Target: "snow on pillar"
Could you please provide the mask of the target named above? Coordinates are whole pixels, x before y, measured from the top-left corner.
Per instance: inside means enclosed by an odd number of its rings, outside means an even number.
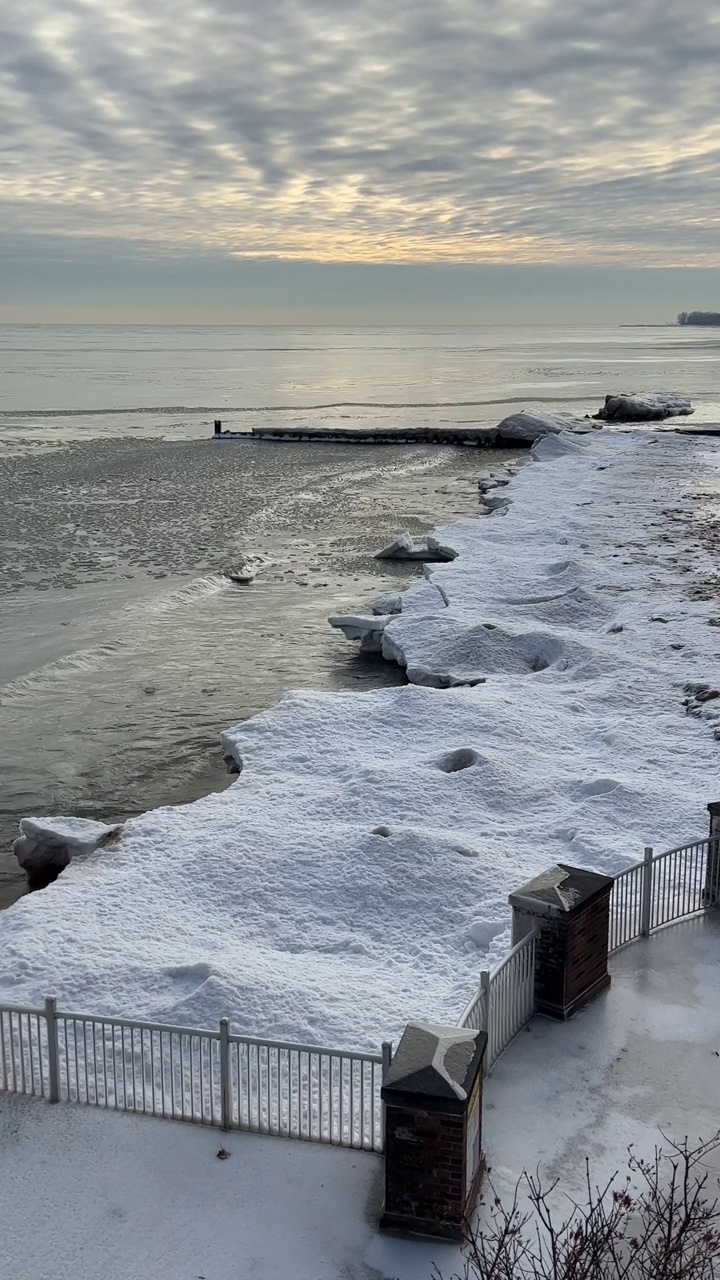
[[[487,1034],[474,1030],[424,1024],[408,1024],[384,1080],[382,1095],[385,1106],[385,1202],[380,1227],[443,1238],[460,1239],[482,1178],[481,1134],[483,1058],[487,1044]]]
[[[710,819],[709,837],[710,841],[707,852],[706,873],[704,900],[707,906],[720,904],[720,802],[712,802],[707,805]]]
[[[609,985],[608,960],[610,897],[613,884],[612,878],[559,863],[509,896],[509,902],[513,909],[513,943],[520,941],[534,926],[538,931],[535,955],[535,994],[537,1011],[564,1021],[595,995]]]

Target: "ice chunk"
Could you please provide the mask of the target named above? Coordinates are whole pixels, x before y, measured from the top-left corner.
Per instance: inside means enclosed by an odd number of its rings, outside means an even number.
[[[409,532],[404,532],[377,553],[375,558],[389,560],[409,560],[430,562],[435,561],[445,561],[453,559],[456,553],[449,548],[444,547],[433,538],[429,538],[424,542],[415,542]]]
[[[531,443],[545,436],[579,428],[588,429],[589,425],[585,420],[537,411],[522,410],[503,419],[496,427],[498,443]]]
[[[604,407],[595,416],[599,420],[628,422],[635,421],[659,420],[672,416],[688,415],[694,412],[691,402],[686,398],[670,393],[655,393],[631,394],[623,393],[606,395]]]
[[[76,857],[90,854],[102,845],[108,845],[118,838],[122,830],[122,826],[113,826],[82,818],[57,816],[52,818],[25,817],[19,823],[20,835],[14,842],[13,851],[19,864],[26,872],[30,880],[53,878]]]
[[[359,640],[361,652],[380,652],[382,645],[382,636],[385,626],[392,619],[393,614],[381,615],[372,614],[368,615],[342,615],[336,614],[330,616],[328,620],[332,627],[342,631],[349,640]]]

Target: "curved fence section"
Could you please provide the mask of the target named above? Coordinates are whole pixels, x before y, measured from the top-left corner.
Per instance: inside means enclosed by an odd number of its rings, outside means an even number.
[[[610,904],[610,952],[667,925],[700,913],[708,906],[717,905],[720,898],[720,861],[717,838],[687,843],[657,855],[651,848],[646,848],[644,861],[628,868],[615,877]]]
[[[649,925],[650,931],[702,911],[713,897],[711,881],[717,877],[717,840],[708,840],[684,845],[654,857],[652,864],[652,898]]]
[[[497,1059],[514,1037],[531,1019],[535,1010],[534,985],[536,933],[531,932],[511,949],[507,956],[490,972],[482,974],[480,988],[463,1012],[460,1021],[461,1026],[484,1031],[488,1034],[488,1046],[486,1058],[486,1070],[490,1070]]]
[[[643,898],[643,889],[645,870],[644,862],[632,866],[615,877],[610,903],[609,948],[611,952],[641,936],[642,930]]]

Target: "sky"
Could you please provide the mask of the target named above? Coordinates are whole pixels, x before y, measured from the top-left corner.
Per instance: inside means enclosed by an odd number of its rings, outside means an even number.
[[[314,321],[521,321],[526,318],[669,320],[681,309],[720,306],[720,10],[712,0],[602,0],[239,0],[0,0],[0,321],[127,319]]]

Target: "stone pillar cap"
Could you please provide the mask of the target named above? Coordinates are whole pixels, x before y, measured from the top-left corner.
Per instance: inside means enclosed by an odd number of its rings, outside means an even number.
[[[438,1109],[462,1112],[481,1066],[487,1042],[487,1035],[477,1030],[424,1023],[410,1023],[406,1027],[383,1084],[382,1093],[383,1100],[421,1105],[422,1101],[434,1102]]]
[[[573,914],[592,903],[610,890],[613,884],[613,878],[580,868],[571,867],[565,864],[557,864],[533,879],[509,896],[510,905],[544,917],[556,917]]]

